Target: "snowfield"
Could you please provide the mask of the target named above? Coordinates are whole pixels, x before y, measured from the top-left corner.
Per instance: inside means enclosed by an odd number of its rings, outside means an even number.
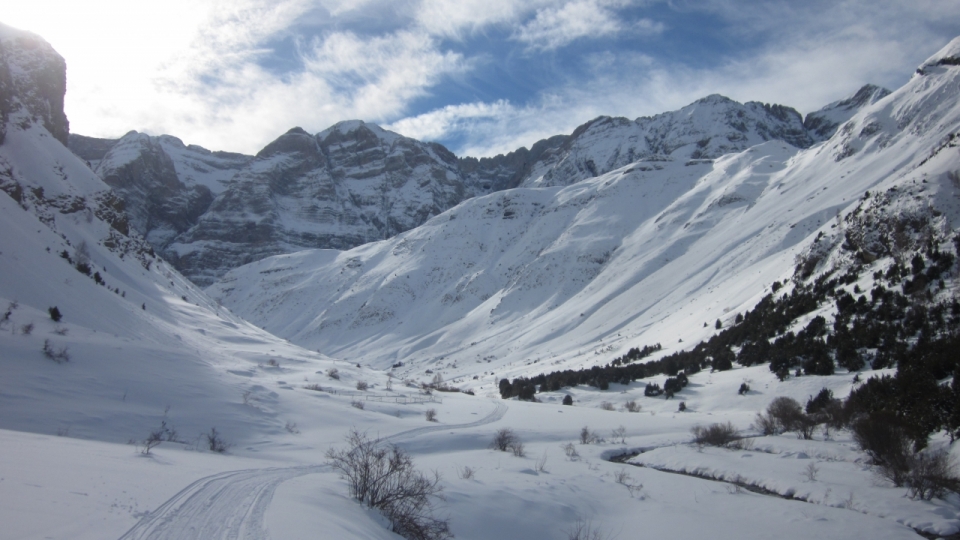
[[[773,282],[791,275],[796,262],[865,190],[896,188],[910,194],[897,210],[912,211],[937,201],[939,227],[955,229],[960,223],[954,172],[960,168],[954,136],[960,129],[958,40],[928,62],[907,86],[861,111],[830,140],[803,152],[775,140],[711,160],[644,160],[570,186],[515,189],[465,202],[404,235],[344,252],[314,251],[274,257],[236,270],[205,293],[156,256],[124,219],[107,186],[23,107],[12,107],[0,151],[0,415],[0,539],[217,539],[398,538],[381,515],[356,503],[324,455],[354,429],[404,449],[420,470],[439,472],[444,496],[433,509],[459,539],[568,538],[580,523],[602,538],[911,539],[960,534],[960,496],[917,501],[879,477],[845,431],[816,432],[813,440],[758,435],[753,417],[779,395],[804,402],[825,387],[841,398],[878,372],[837,370],[836,375],[776,377],[766,365],[694,373],[674,399],[643,397],[646,382],[664,383],[665,375],[601,389],[584,386],[537,394],[538,403],[499,399],[498,379],[607,363],[631,347],[663,343],[659,356],[696,344],[757,302]],[[744,439],[739,450],[692,446],[691,428],[730,421]],[[0,25],[3,50],[29,45],[38,62],[60,58],[36,37]],[[510,428],[523,442],[523,456],[491,449],[493,435]],[[958,447],[941,434],[929,443],[960,458]],[[421,383],[442,378],[454,392],[426,391]],[[848,288],[869,288],[878,263]],[[952,277],[937,294],[955,294],[958,285]]]

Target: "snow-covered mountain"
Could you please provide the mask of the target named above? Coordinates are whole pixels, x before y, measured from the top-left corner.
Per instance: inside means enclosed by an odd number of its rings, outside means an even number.
[[[45,41],[34,35],[0,25],[0,70],[14,75],[15,86],[4,86],[5,137],[0,147],[0,361],[0,428],[121,442],[141,437],[145,426],[156,426],[165,418],[189,438],[213,426],[239,443],[255,439],[251,426],[261,430],[283,430],[283,423],[267,403],[277,401],[250,381],[258,366],[282,355],[285,363],[322,366],[323,356],[295,347],[228,313],[155,254],[154,249],[130,226],[118,195],[65,146],[67,132],[50,133],[67,126],[62,110],[64,61]],[[262,398],[264,407],[244,407],[244,393]]]
[[[280,327],[304,329],[303,340],[315,339],[309,328],[322,324],[331,349],[365,354],[337,362],[278,339],[236,317],[169,267],[131,227],[116,194],[47,129],[57,125],[43,76],[23,82],[63,61],[38,37],[0,26],[0,73],[18,73],[22,95],[3,85],[5,139],[0,145],[0,489],[0,536],[19,539],[298,538],[312,537],[397,539],[394,519],[359,504],[323,456],[326,449],[340,451],[349,430],[396,445],[402,462],[437,473],[422,479],[445,489],[437,507],[416,507],[462,539],[658,536],[727,538],[842,539],[860,536],[884,540],[955,536],[960,530],[955,494],[929,501],[879,479],[848,430],[828,429],[801,440],[793,433],[763,435],[750,425],[774,397],[843,396],[868,387],[889,369],[779,379],[764,365],[692,372],[677,400],[645,396],[644,386],[665,376],[611,383],[608,391],[585,385],[538,393],[538,403],[499,399],[484,369],[506,376],[607,361],[617,348],[658,338],[668,351],[679,334],[688,343],[711,332],[698,324],[731,306],[747,306],[769,280],[859,262],[865,270],[835,290],[838,306],[850,291],[893,298],[901,278],[879,279],[872,272],[907,264],[914,287],[922,278],[909,254],[954,248],[958,218],[957,91],[960,40],[929,60],[907,86],[859,113],[825,144],[803,151],[774,140],[710,161],[641,161],[568,186],[511,189],[467,201],[408,233],[343,253],[329,250],[277,257],[238,270],[233,284],[215,289]],[[722,422],[744,438],[726,448],[690,444],[690,432]],[[427,395],[425,363],[478,392]],[[495,171],[527,167],[563,144],[558,142],[489,162]],[[952,268],[910,294],[915,298],[955,296],[957,271]],[[941,430],[928,441],[928,457],[959,449]],[[512,453],[490,449],[490,439],[498,429],[517,436]],[[380,365],[391,357],[406,363],[389,374],[365,369],[358,362]],[[211,432],[236,445],[223,455],[207,445]],[[931,311],[930,318],[956,326],[960,303],[948,319]],[[226,291],[247,281],[264,289]],[[342,291],[309,283],[330,278]],[[537,347],[537,340],[559,352],[554,359]],[[330,299],[330,317],[314,308]],[[734,311],[717,316],[728,327]],[[313,261],[320,270],[293,265]]]
[[[960,165],[955,136],[960,133],[959,68],[952,64],[960,39],[936,55],[903,87],[882,99],[878,90],[868,90],[860,108],[828,141],[803,149],[811,136],[800,128],[776,132],[796,135],[795,145],[782,140],[761,141],[759,128],[741,144],[751,146],[722,155],[730,138],[690,136],[687,146],[668,145],[665,150],[630,162],[614,143],[584,145],[607,157],[593,161],[619,167],[575,183],[555,181],[563,170],[574,180],[584,159],[572,151],[548,172],[531,174],[524,187],[472,199],[397,237],[346,251],[316,250],[269,258],[232,271],[207,291],[249,320],[297,343],[385,368],[401,360],[411,370],[440,369],[449,376],[476,377],[485,388],[500,377],[608,362],[615,352],[662,342],[666,354],[713,335],[715,319],[726,325],[770,291],[771,283],[791,278],[799,261],[818,263],[847,239],[849,216],[863,211],[867,192],[889,192],[879,212],[889,216],[924,216],[948,235],[960,225],[955,174]],[[687,107],[686,117],[718,117],[716,106],[733,107],[726,99],[711,97]],[[605,130],[637,130],[641,126],[610,120],[582,130],[598,139]],[[823,116],[837,120],[854,108],[836,104]],[[783,114],[793,125],[801,126],[799,115]],[[646,121],[647,125],[672,123],[663,118]],[[772,109],[752,106],[758,114]]]
[[[792,108],[753,102],[741,104],[721,96],[710,96],[679,110],[637,120],[601,117],[582,125],[570,135],[559,135],[493,158],[458,158],[441,145],[416,141],[360,121],[343,122],[314,136],[294,127],[253,157],[204,150],[169,136],[154,137],[132,132],[117,141],[72,136],[70,144],[124,200],[133,226],[179,270],[199,285],[207,285],[231,268],[269,256],[309,248],[346,249],[406,232],[466,199],[520,186],[563,186],[603,174],[641,159],[698,161],[707,160],[770,140],[780,140],[802,149],[832,134],[840,123],[887,91],[869,85],[850,98],[807,116],[806,121]]]

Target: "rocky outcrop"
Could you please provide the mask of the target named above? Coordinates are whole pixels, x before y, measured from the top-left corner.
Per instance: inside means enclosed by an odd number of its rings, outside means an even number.
[[[66,146],[69,130],[69,124],[64,111],[64,97],[66,89],[66,62],[45,40],[33,34],[0,24],[0,119],[5,127],[12,113],[23,110],[23,122],[38,121],[55,138]]]
[[[177,238],[164,252],[164,256],[198,284],[206,285],[230,269],[266,256],[308,248],[346,249],[365,243],[386,238],[417,226],[463,200],[468,192],[458,169],[456,157],[440,145],[419,142],[359,121],[340,123],[314,136],[299,128],[292,129],[267,146],[233,177],[228,188],[216,198],[195,226]]]
[[[348,249],[407,231],[467,199],[521,186],[538,187],[569,185],[644,159],[654,169],[669,161],[692,165],[708,163],[716,158],[775,138],[802,149],[818,142],[860,108],[882,97],[884,89],[871,88],[808,117],[815,130],[806,126],[800,113],[789,107],[751,102],[742,104],[718,95],[709,96],[676,111],[635,119],[599,117],[577,128],[572,134],[555,136],[507,154],[486,158],[459,158],[440,144],[420,142],[360,121],[343,122],[315,135],[296,127],[274,140],[253,157],[209,151],[168,136],[153,137],[133,132],[111,145],[109,140],[73,137],[70,145],[125,199],[131,223],[186,276],[205,286],[231,269],[268,256],[311,248]]]
[[[808,114],[804,120],[804,128],[818,141],[826,140],[831,137],[840,125],[850,119],[861,109],[876,102],[890,94],[889,90],[873,85],[865,85],[856,92],[853,96],[830,104],[815,112]]]

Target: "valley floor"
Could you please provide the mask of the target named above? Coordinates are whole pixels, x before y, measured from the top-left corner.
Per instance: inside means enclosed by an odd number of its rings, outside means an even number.
[[[419,469],[440,471],[446,499],[438,503],[437,514],[449,518],[452,532],[460,539],[566,538],[579,521],[599,530],[603,538],[671,537],[676,538],[919,538],[918,530],[931,537],[960,533],[960,497],[922,502],[879,480],[844,431],[816,435],[813,441],[798,440],[793,434],[754,438],[744,451],[690,445],[690,427],[729,420],[747,436],[754,413],[779,394],[803,401],[824,386],[843,396],[852,383],[849,375],[792,378],[780,383],[764,366],[692,375],[690,385],[674,399],[642,398],[643,384],[614,385],[606,392],[584,387],[539,396],[543,403],[510,402],[489,396],[437,393],[433,403],[401,404],[369,398],[393,395],[418,396],[417,391],[394,382],[394,390],[351,391],[345,383],[322,392],[291,386],[296,402],[315,404],[284,432],[243,443],[222,455],[207,451],[201,438],[184,443],[165,442],[144,456],[138,447],[52,435],[0,430],[0,447],[4,448],[0,478],[0,539],[284,538],[396,538],[381,517],[347,498],[346,484],[325,463],[324,453],[331,445],[339,447],[351,426],[399,445],[413,456]],[[524,458],[488,448],[495,430],[510,427],[526,445]],[[273,385],[308,373],[264,374],[259,384]],[[604,440],[586,445],[578,440],[584,426]],[[639,413],[624,412],[621,405],[635,399],[642,407]],[[612,456],[640,452],[626,464],[609,461]],[[737,396],[737,387],[746,380],[754,389],[747,396]],[[426,422],[425,410],[436,409],[438,423]],[[567,392],[574,396],[574,407],[558,403]],[[626,432],[621,441],[611,433],[622,425]],[[676,411],[682,399],[689,410]],[[362,410],[348,404],[363,401]]]

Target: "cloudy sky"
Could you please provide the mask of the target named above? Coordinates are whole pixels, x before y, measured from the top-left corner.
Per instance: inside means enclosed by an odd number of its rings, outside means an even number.
[[[893,89],[904,83],[918,64],[960,33],[960,0],[351,0],[0,0],[0,22],[41,34],[66,58],[68,69],[67,111],[73,133],[114,138],[132,129],[154,134],[168,133],[208,148],[253,153],[294,125],[315,133],[341,120],[362,119],[419,139],[440,141],[459,155],[483,156],[510,151],[550,135],[566,133],[597,115],[636,117],[676,109],[700,97],[717,92],[737,100],[783,103],[806,113],[848,95],[869,81]]]

